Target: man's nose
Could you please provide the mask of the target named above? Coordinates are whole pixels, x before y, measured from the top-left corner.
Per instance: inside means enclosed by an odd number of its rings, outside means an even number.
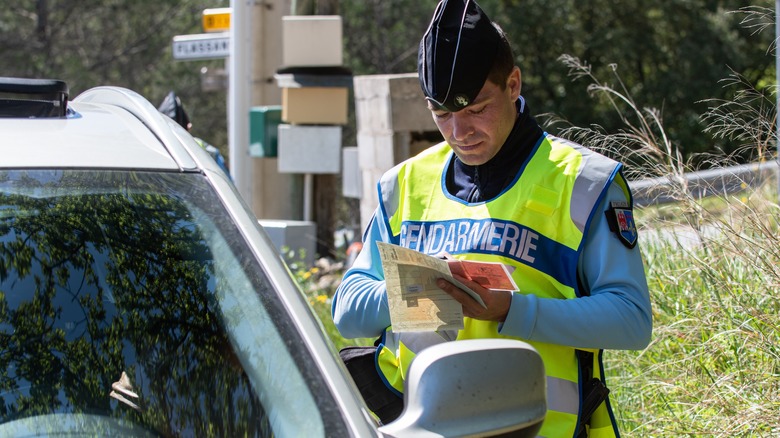
[[[473,125],[469,117],[465,114],[454,113],[452,119],[452,138],[458,141],[462,141],[468,138],[474,131]],[[462,110],[461,113],[465,113]]]

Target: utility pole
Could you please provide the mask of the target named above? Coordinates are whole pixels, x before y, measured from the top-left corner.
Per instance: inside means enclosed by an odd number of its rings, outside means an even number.
[[[274,72],[281,66],[282,56],[280,45],[282,16],[290,11],[290,0],[231,0],[232,14],[230,32],[231,55],[229,61],[228,112],[228,133],[231,173],[239,192],[259,219],[299,219],[301,212],[299,205],[301,186],[300,175],[279,174],[277,158],[254,158],[249,155],[249,114],[252,106],[280,105],[282,93],[273,81]]]
[[[238,0],[231,0],[230,49],[230,56],[228,62],[228,134],[230,171],[239,192],[251,206],[253,171],[253,167],[248,157],[249,133],[249,122],[248,117],[244,117],[248,112],[251,105],[250,89],[252,82],[251,59],[252,51],[251,30],[251,8],[246,1]]]

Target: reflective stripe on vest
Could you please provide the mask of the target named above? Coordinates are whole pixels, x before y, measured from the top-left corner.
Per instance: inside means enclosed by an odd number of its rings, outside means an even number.
[[[576,144],[546,135],[535,148],[516,179],[498,198],[481,203],[469,204],[446,193],[444,172],[452,156],[450,147],[442,142],[386,172],[379,184],[380,206],[386,217],[395,243],[429,254],[445,251],[460,259],[501,262],[514,268],[512,275],[521,293],[533,293],[542,298],[573,299],[580,295],[577,282],[577,265],[584,235],[610,183],[615,179],[631,201],[628,188],[619,172],[621,164]],[[544,360],[548,387],[548,415],[540,433],[546,437],[573,436],[578,424],[580,405],[580,372],[574,348],[520,339],[535,347]],[[377,354],[378,366],[391,386],[402,393],[404,376],[411,360],[426,344],[419,332],[391,336],[393,344],[385,343]],[[464,318],[464,329],[458,333],[457,339],[506,337],[498,333],[498,323]],[[616,428],[607,403],[603,403],[591,419],[592,432],[608,429],[608,434],[598,436],[615,436]],[[603,380],[600,359],[594,359],[594,374]],[[426,336],[427,341],[439,341]]]
[[[456,339],[456,333],[447,331],[439,332],[394,333],[389,326],[382,336],[377,351],[377,364],[381,376],[388,387],[397,391],[400,395],[404,390],[403,383],[409,367],[416,354],[427,347]]]

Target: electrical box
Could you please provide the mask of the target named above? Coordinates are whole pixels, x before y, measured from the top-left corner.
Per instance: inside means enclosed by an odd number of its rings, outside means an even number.
[[[253,157],[261,157],[270,158],[277,157],[278,139],[278,127],[281,122],[282,110],[282,106],[262,106],[250,108],[250,136],[249,155]]]
[[[335,174],[340,172],[341,156],[341,137],[342,130],[341,126],[325,125],[316,126],[312,125],[300,125],[280,124],[279,129],[279,154],[278,169],[280,173],[325,174]]]

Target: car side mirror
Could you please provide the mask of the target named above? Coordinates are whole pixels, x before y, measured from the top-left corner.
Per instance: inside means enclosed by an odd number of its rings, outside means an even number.
[[[405,385],[405,408],[398,419],[380,428],[381,433],[396,437],[444,437],[486,436],[510,433],[514,437],[535,437],[541,428],[546,412],[546,380],[544,367],[540,354],[530,345],[521,341],[505,339],[477,339],[442,343],[422,350],[411,363]]]

